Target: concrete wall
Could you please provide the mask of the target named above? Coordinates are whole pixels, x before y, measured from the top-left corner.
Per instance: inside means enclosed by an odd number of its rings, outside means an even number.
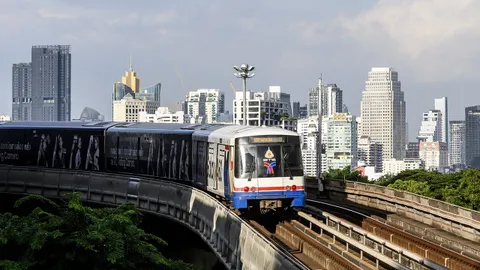
[[[50,197],[60,197],[71,191],[83,192],[82,200],[107,204],[120,204],[127,201],[135,203],[140,210],[173,219],[181,223],[199,234],[229,269],[303,269],[297,263],[270,243],[266,238],[261,235],[222,204],[207,194],[191,187],[149,178],[124,176],[113,174],[93,173],[81,171],[76,172],[51,169],[18,167],[0,166],[0,193],[29,194],[38,194]]]
[[[396,213],[403,216],[416,220],[431,226],[436,227],[475,242],[480,242],[480,212],[461,207],[426,197],[403,191],[388,188],[381,186],[350,181],[326,181],[323,186],[332,199],[341,200],[348,200],[363,205]]]

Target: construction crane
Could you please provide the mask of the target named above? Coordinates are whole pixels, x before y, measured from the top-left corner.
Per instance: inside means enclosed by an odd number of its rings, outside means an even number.
[[[235,96],[236,94],[236,89],[234,87],[232,82],[230,82],[230,85],[234,93]]]

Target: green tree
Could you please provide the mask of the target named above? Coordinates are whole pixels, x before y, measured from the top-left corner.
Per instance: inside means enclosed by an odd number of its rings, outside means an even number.
[[[323,175],[324,179],[329,180],[345,180],[363,182],[368,182],[368,178],[364,176],[363,175],[362,177],[360,172],[355,170],[352,171],[350,166],[347,166],[342,169],[331,169],[324,173]]]
[[[166,258],[159,252],[158,248],[167,244],[155,235],[149,234],[138,227],[141,221],[140,213],[135,210],[134,204],[125,204],[115,208],[104,208],[94,209],[82,205],[79,193],[68,194],[68,200],[60,205],[49,199],[36,195],[32,195],[19,199],[15,204],[15,208],[22,210],[31,203],[35,204],[34,209],[24,215],[14,215],[10,213],[4,213],[0,215],[0,268],[7,269],[150,269],[192,269],[191,265],[178,261],[173,261]]]
[[[431,193],[430,187],[427,182],[411,180],[397,180],[392,184],[388,185],[388,188],[392,188],[396,189],[403,190],[424,196],[431,196],[432,191]]]

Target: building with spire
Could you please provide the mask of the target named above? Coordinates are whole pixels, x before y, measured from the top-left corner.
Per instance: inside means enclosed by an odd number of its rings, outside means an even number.
[[[160,105],[161,83],[159,82],[145,88],[141,89],[141,81],[137,74],[133,68],[131,55],[130,57],[129,69],[122,78],[121,82],[118,81],[113,83],[112,102],[112,117],[113,121],[119,121],[136,122],[138,121],[140,112],[145,112],[152,115]]]

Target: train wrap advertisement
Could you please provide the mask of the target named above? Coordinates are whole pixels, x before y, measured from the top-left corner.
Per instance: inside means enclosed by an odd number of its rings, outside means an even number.
[[[68,130],[16,129],[7,130],[0,130],[0,164],[20,166],[39,166],[51,168],[77,169],[80,170],[99,170],[104,169],[103,136],[103,132],[99,130],[84,131]]]

